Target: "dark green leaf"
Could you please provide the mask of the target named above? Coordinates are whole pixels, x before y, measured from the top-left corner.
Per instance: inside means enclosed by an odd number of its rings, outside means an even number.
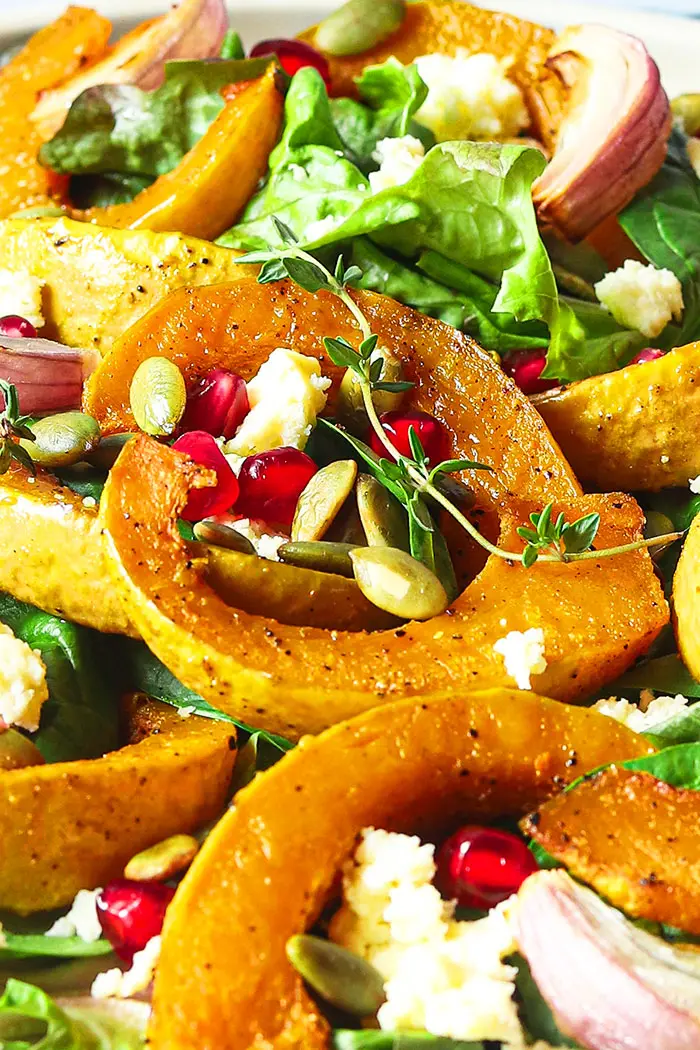
[[[577,554],[589,550],[592,546],[600,526],[600,514],[592,513],[582,517],[575,522],[563,526],[561,536],[567,554]]]
[[[700,742],[674,745],[652,755],[625,761],[620,764],[626,769],[649,772],[658,779],[675,787],[691,790],[700,790]]]
[[[358,370],[359,357],[356,350],[349,345],[345,340],[326,337],[323,341],[324,348],[331,360],[336,366],[340,367],[351,368],[354,372]]]
[[[378,336],[374,334],[362,341],[359,350],[360,355],[363,360],[369,360],[378,345]]]
[[[432,468],[431,473],[431,479],[441,473],[453,473],[465,470],[481,470],[492,471],[491,467],[476,461],[454,459],[456,460],[446,460]]]
[[[413,388],[415,384],[411,382],[405,381],[389,382],[381,380],[373,383],[373,389],[377,391],[383,391],[393,393],[403,393]]]
[[[28,451],[22,446],[16,443],[12,443],[9,447],[12,458],[18,462],[34,476],[36,473],[36,469],[33,461]]]
[[[343,284],[348,285],[352,284],[362,278],[362,270],[357,266],[353,265],[348,268],[344,275]]]
[[[538,516],[536,521],[538,535],[541,540],[547,540],[550,536],[550,530],[551,516],[553,508],[553,504],[549,502]],[[532,524],[535,524],[534,519]]]
[[[395,1032],[367,1029],[363,1030],[334,1030],[333,1035],[333,1050],[484,1050],[485,1044],[481,1042],[468,1042],[439,1037],[423,1032]]]
[[[113,950],[111,944],[103,938],[93,942],[87,942],[78,937],[56,937],[37,934],[14,934],[3,928],[4,945],[0,948],[0,965],[11,959],[24,958],[55,958],[59,959],[70,958],[97,957],[111,954]]]
[[[252,251],[240,256],[236,260],[236,264],[264,264],[270,262],[278,262],[278,252],[267,249],[258,251]]]
[[[321,290],[330,288],[327,278],[320,268],[307,260],[290,257],[286,257],[281,261],[288,276],[305,290],[313,294]]]
[[[526,960],[517,953],[505,961],[517,967],[516,986],[520,1020],[532,1043],[541,1040],[553,1047],[575,1047],[579,1045],[568,1039],[560,1030],[550,1008],[542,996],[533,978]]]
[[[283,242],[292,245],[297,244],[299,239],[291,228],[275,215],[271,218],[280,238]]]
[[[562,867],[561,863],[551,856],[547,850],[538,843],[532,840],[528,844],[529,848],[533,855],[538,865],[541,870],[549,870]]]
[[[363,442],[356,438],[351,434],[322,417],[318,421],[319,427],[328,429],[345,440],[354,450],[363,462],[367,471],[378,480],[395,496],[405,505],[407,499],[405,487],[401,482],[402,473],[397,465],[387,460],[381,459]],[[390,476],[395,472],[397,476]]]
[[[236,792],[251,782],[257,773],[268,769],[283,757],[293,746],[289,741],[258,731],[252,734],[243,746],[239,750],[237,757],[232,786],[232,794]]]
[[[408,503],[409,518],[424,532],[433,533],[435,530],[435,524],[429,511],[426,505],[418,493],[414,493]]]
[[[383,371],[384,363],[383,358],[376,358],[370,363],[369,374],[369,381],[373,387],[379,380]]]
[[[139,175],[128,173],[111,172],[99,174],[73,175],[70,180],[69,196],[72,204],[79,209],[102,208],[130,202],[154,182],[155,177],[150,175]]]
[[[644,735],[657,747],[661,749],[674,745],[700,742],[700,703],[695,703],[682,712],[665,721],[653,726]]]
[[[537,561],[539,554],[539,548],[533,545],[528,545],[524,550],[522,556],[522,563],[525,568],[530,568]]]
[[[226,33],[220,49],[220,58],[226,60],[241,60],[245,58],[245,49],[239,33],[233,29],[229,29]]]
[[[287,277],[287,271],[285,264],[282,260],[271,260],[263,264],[257,278],[257,282],[261,284],[274,283]]]
[[[426,461],[425,451],[415,428],[411,424],[408,429],[408,437],[411,453],[415,462],[421,465]]]
[[[540,538],[537,531],[526,527],[518,527],[516,530],[518,536],[530,543],[539,546]]]

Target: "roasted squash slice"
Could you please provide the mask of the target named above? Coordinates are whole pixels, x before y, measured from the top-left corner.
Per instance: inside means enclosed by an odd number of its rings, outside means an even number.
[[[102,226],[129,229],[145,229],[157,232],[172,231],[199,238],[213,240],[235,222],[268,168],[269,155],[277,140],[282,121],[283,99],[278,86],[275,68],[272,64],[259,80],[236,83],[225,89],[226,103],[222,111],[201,139],[173,171],[160,177],[131,202],[85,212],[73,211],[73,216]]]
[[[676,635],[679,650],[685,664],[695,679],[700,681],[700,517],[696,517],[692,523],[685,541],[673,580],[673,601]]]
[[[156,981],[150,1045],[156,1050],[245,1050],[264,1046],[274,1050],[319,1050],[329,1045],[328,1026],[285,957],[287,938],[310,928],[331,896],[339,867],[351,852],[360,829],[370,826],[434,836],[451,831],[458,823],[521,814],[582,772],[619,756],[649,753],[649,743],[598,713],[554,703],[526,692],[495,690],[481,693],[460,692],[388,704],[303,743],[238,795],[234,806],[215,829],[182,884],[168,912]]]
[[[612,766],[546,803],[533,815],[523,821],[523,829],[576,877],[595,888],[597,892],[632,917],[665,923],[693,934],[700,934],[700,874],[697,863],[697,844],[700,831],[700,791],[675,788],[649,774]]]
[[[177,677],[217,706],[249,723],[293,737],[315,732],[395,696],[421,694],[468,681],[480,686],[510,684],[511,680],[493,646],[506,632],[536,626],[544,630],[547,668],[536,684],[561,700],[586,695],[617,675],[646,649],[667,619],[666,607],[646,552],[612,558],[605,566],[595,560],[565,565],[543,564],[528,570],[491,555],[484,569],[446,613],[429,621],[369,635],[282,625],[263,616],[255,616],[227,607],[207,584],[178,533],[176,519],[191,489],[211,482],[211,476],[182,455],[144,436],[128,443],[111,472],[100,505],[110,565],[130,617],[148,645]],[[604,520],[599,535],[600,546],[612,546],[638,535],[642,513],[629,497],[570,498],[555,507],[577,517],[597,509]],[[504,501],[501,541],[512,549],[518,543],[515,527],[527,520],[526,507]]]
[[[587,489],[598,491],[652,491],[672,486],[687,486],[688,480],[700,474],[700,449],[696,437],[700,422],[700,343],[692,343],[671,351],[657,360],[627,367],[605,375],[597,376],[535,396],[533,402],[562,448],[577,476]]]
[[[504,13],[487,10],[456,0],[418,0],[407,5],[404,20],[400,28],[387,39],[372,49],[355,56],[340,58],[328,55],[333,93],[340,95],[352,95],[355,91],[354,80],[366,66],[381,63],[393,55],[406,65],[421,55],[437,53],[454,56],[458,50],[471,54],[487,52],[512,62],[511,75],[522,91],[532,119],[533,132],[549,146],[553,146],[567,94],[561,80],[544,65],[556,35],[552,30]],[[314,45],[315,27],[301,33],[301,38]]]
[[[29,119],[41,92],[55,87],[104,52],[111,32],[111,23],[89,8],[70,6],[61,17],[35,34],[26,45],[0,72],[0,138],[4,157],[0,166],[0,219],[20,209],[60,202],[68,181],[41,167],[38,161],[38,152],[43,139]]]
[[[193,717],[184,720],[174,709],[155,702],[133,699],[127,711],[130,744],[102,758],[0,772],[0,907],[24,914],[69,904],[79,889],[95,887],[121,875],[125,864],[135,853],[177,832],[191,832],[215,818],[224,807],[235,758],[235,737],[231,724]]]

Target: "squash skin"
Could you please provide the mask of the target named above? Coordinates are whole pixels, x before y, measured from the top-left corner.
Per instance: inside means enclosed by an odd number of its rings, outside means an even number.
[[[0,137],[2,141],[3,157],[0,173],[0,219],[20,209],[59,203],[69,181],[42,167],[38,161],[38,152],[43,140],[41,135],[29,119],[39,93],[54,87],[103,54],[107,46],[112,24],[96,12],[87,8],[70,6],[61,17],[35,34],[21,51],[3,68],[0,80]]]
[[[536,680],[537,686],[560,700],[585,696],[618,674],[647,648],[667,619],[667,608],[646,551],[620,556],[603,563],[539,564],[528,570],[492,556],[480,574],[446,613],[429,621],[371,635],[288,626],[227,607],[205,583],[177,530],[176,519],[190,488],[210,484],[211,476],[180,454],[144,436],[129,442],[112,470],[102,498],[100,514],[107,542],[110,568],[131,617],[147,644],[178,678],[220,708],[245,721],[292,738],[322,729],[399,695],[419,695],[469,682],[479,687],[513,684],[492,645],[510,630],[543,627],[548,667]],[[639,534],[642,512],[628,496],[570,499],[554,507],[574,517],[596,510],[601,513],[600,546],[614,546]],[[534,506],[510,499],[503,502],[501,542],[511,548],[518,542],[515,530]]]
[[[0,907],[24,914],[69,904],[79,889],[95,887],[123,874],[124,865],[135,853],[177,832],[192,832],[217,816],[224,806],[235,759],[235,732],[231,724],[200,718],[182,719],[175,709],[150,701],[134,701],[127,713],[133,743],[100,759],[48,765],[0,772]]]
[[[533,402],[558,442],[578,477],[587,489],[597,491],[654,491],[671,486],[687,487],[688,479],[700,475],[700,449],[695,437],[700,426],[700,343],[695,342],[671,351],[659,359],[588,379],[535,396]]]
[[[533,815],[523,820],[522,829],[566,867],[574,877],[590,885],[601,895],[630,916],[671,925],[692,934],[700,934],[700,873],[696,862],[698,834],[700,830],[700,794],[696,791],[676,788],[648,774],[613,766],[585,780],[575,788],[548,801]]]
[[[227,104],[201,139],[173,171],[162,176],[130,202],[105,208],[71,212],[74,217],[109,227],[128,229],[146,229],[157,232],[174,231],[206,240],[213,240],[233,225],[267,171],[269,155],[277,140],[282,123],[283,99],[277,85],[275,69],[272,65],[260,79],[231,85],[224,93]]]
[[[518,814],[546,798],[583,771],[619,756],[652,752],[648,742],[591,710],[568,707],[528,693],[505,689],[478,693],[459,692],[391,703],[300,743],[299,747],[237,795],[235,804],[210,836],[179,889],[168,912],[154,994],[154,1013],[149,1034],[153,1050],[258,1050],[319,1050],[329,1045],[328,1026],[284,955],[287,938],[310,929],[331,896],[336,873],[355,845],[357,833],[366,825],[438,837],[461,823]]]
[[[236,266],[237,253],[179,233],[156,233],[146,230],[115,230],[67,219],[35,219],[11,219],[0,222],[0,256],[3,268],[13,271],[29,271],[45,283],[43,308],[46,324],[40,334],[70,346],[106,352],[121,335],[156,303],[175,288],[230,281],[249,274],[249,270]]]
[[[684,543],[673,580],[673,603],[676,639],[681,656],[688,669],[696,679],[700,679],[700,517],[696,517],[692,522]]]
[[[552,30],[507,14],[483,9],[455,0],[418,0],[407,5],[404,20],[400,28],[388,38],[370,50],[357,55],[340,58],[328,54],[333,93],[337,95],[356,95],[355,79],[367,65],[381,64],[393,55],[406,65],[421,55],[436,53],[452,56],[460,49],[472,54],[486,51],[499,57],[513,59],[511,76],[522,91],[532,119],[534,132],[551,148],[554,144],[567,92],[561,80],[544,65],[557,35]],[[315,47],[315,26],[300,34],[300,38]]]

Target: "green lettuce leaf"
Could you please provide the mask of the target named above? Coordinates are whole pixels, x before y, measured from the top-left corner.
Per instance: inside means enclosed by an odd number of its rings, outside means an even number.
[[[36,986],[12,979],[7,982],[4,994],[0,1000],[0,1045],[6,1050],[141,1050],[145,1045],[145,1031],[149,1010],[146,1003],[126,1002],[114,1003],[80,998],[56,1002]]]
[[[150,93],[132,85],[100,85],[87,89],[72,104],[62,128],[40,150],[40,162],[58,173],[71,175],[102,174],[111,176],[127,174],[153,178],[171,171],[200,139],[223,108],[222,88],[228,84],[260,76],[269,63],[269,58],[247,60],[178,61],[166,63],[164,84]]]
[[[481,1042],[455,1040],[418,1031],[412,1032],[400,1032],[369,1030],[337,1030],[333,1032],[333,1050],[484,1050],[485,1044]]]
[[[78,937],[55,937],[42,934],[32,934],[12,933],[3,926],[3,943],[0,949],[0,964],[5,964],[8,960],[33,958],[40,959],[67,959],[99,957],[111,954],[112,948],[108,941],[102,938],[93,942],[87,942]]]
[[[153,183],[155,177],[148,175],[140,175],[125,173],[106,173],[98,175],[75,175],[71,178],[69,194],[71,202],[77,207],[82,209],[103,208],[132,201],[137,195]]]
[[[0,620],[12,629],[17,636],[39,652],[46,666],[49,698],[43,706],[39,730],[31,738],[48,762],[69,761],[85,758],[96,758],[119,746],[119,713],[118,696],[113,683],[104,673],[105,639],[96,632],[76,625],[44,612],[4,594],[0,594]]]

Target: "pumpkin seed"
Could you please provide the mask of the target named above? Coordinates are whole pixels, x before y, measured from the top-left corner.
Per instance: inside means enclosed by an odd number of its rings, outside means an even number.
[[[338,393],[335,409],[337,419],[352,433],[360,437],[366,433],[369,423],[364,405],[361,386],[356,373],[349,368],[344,374]],[[379,351],[383,361],[383,366],[380,379],[385,382],[399,382],[404,380],[403,364],[390,351],[383,348]],[[373,390],[372,400],[378,415],[400,408],[405,394],[379,390]]]
[[[353,566],[349,556],[351,551],[358,549],[352,544],[323,541],[294,541],[282,545],[277,552],[281,561],[300,567],[353,578]]]
[[[21,209],[9,215],[8,219],[51,218],[63,217],[67,215],[66,209],[55,206],[38,206],[26,209]]]
[[[237,531],[223,524],[205,521],[200,521],[193,526],[193,532],[196,540],[204,543],[249,555],[255,555],[255,548],[249,539]]]
[[[77,410],[48,416],[31,424],[31,429],[35,437],[35,441],[23,439],[19,442],[26,450],[34,462],[47,467],[68,467],[82,460],[97,447],[100,441],[100,429],[96,419]]]
[[[33,742],[17,730],[8,728],[0,732],[0,771],[30,767],[44,764],[44,757]]]
[[[400,503],[380,482],[370,475],[362,474],[358,477],[356,489],[358,511],[369,546],[391,547],[409,551],[409,544],[407,515]]]
[[[287,957],[294,968],[312,989],[326,1002],[338,1009],[358,1017],[374,1016],[385,999],[383,977],[369,962],[333,942],[304,933],[290,938],[286,946]]]
[[[651,510],[646,513],[646,517],[644,531],[644,537],[650,539],[667,535],[676,531],[673,523],[669,517],[661,512]],[[674,541],[662,543],[650,549],[651,556],[655,559],[670,547]]]
[[[134,374],[130,389],[130,404],[136,422],[140,429],[151,436],[168,436],[173,434],[184,412],[186,404],[186,389],[184,379],[178,367],[165,357],[151,357],[141,363]]]
[[[292,541],[311,541],[320,540],[325,534],[352,491],[357,473],[357,463],[353,460],[340,460],[321,468],[310,480],[300,495],[292,524],[291,533]]]
[[[405,620],[427,620],[444,612],[449,607],[449,598],[441,582],[433,572],[406,552],[395,548],[383,547],[354,548],[349,554],[356,581],[363,595],[376,606]]]
[[[102,438],[99,444],[87,457],[90,463],[94,466],[108,471],[113,466],[126,443],[132,438],[138,436],[134,433],[123,433]]]
[[[685,132],[688,136],[695,136],[700,130],[700,93],[690,93],[677,96],[671,103],[671,108],[674,115],[680,118]]]
[[[189,867],[199,850],[199,841],[188,834],[179,834],[170,837],[135,855],[126,865],[124,871],[124,878],[140,881],[153,882],[166,881]]]
[[[404,0],[350,0],[323,21],[317,28],[315,36],[315,46],[326,53],[336,56],[348,56],[362,53],[376,46],[397,30],[404,20],[406,6]]]

